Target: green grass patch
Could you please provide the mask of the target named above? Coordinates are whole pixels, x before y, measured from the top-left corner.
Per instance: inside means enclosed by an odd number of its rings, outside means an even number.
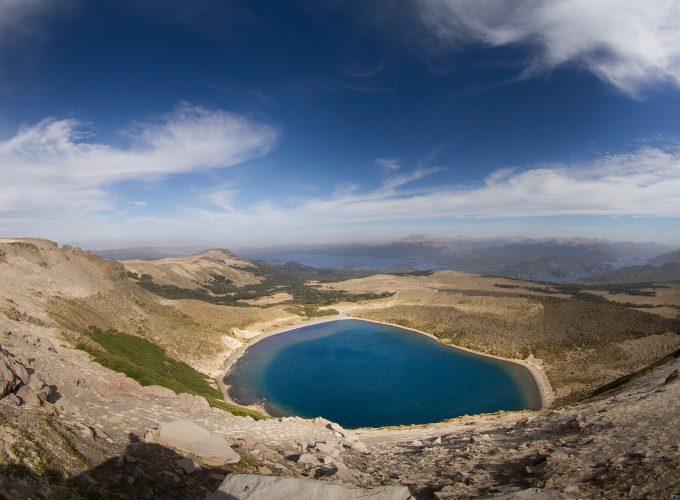
[[[316,306],[310,305],[296,305],[285,308],[285,310],[290,313],[295,314],[302,317],[309,318],[321,317],[337,315],[340,313],[335,309],[320,309]]]
[[[89,353],[100,364],[115,371],[121,372],[137,381],[143,386],[156,385],[166,387],[178,393],[188,393],[205,397],[210,405],[240,416],[250,416],[256,419],[266,418],[262,413],[225,402],[222,393],[213,380],[197,371],[185,363],[169,357],[161,347],[143,338],[111,330],[105,332],[91,326],[85,333],[85,337],[92,342],[79,342],[76,347]]]

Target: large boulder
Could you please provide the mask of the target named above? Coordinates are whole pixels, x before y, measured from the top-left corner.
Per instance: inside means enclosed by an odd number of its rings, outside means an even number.
[[[15,393],[18,389],[29,381],[29,374],[23,363],[15,359],[14,356],[0,346],[0,399],[11,393]]]
[[[158,431],[157,443],[194,456],[198,458],[207,465],[220,466],[240,462],[240,456],[231,448],[231,444],[223,437],[215,434],[186,419],[161,424]]]
[[[0,351],[0,399],[12,393],[16,392],[24,383],[24,381],[16,372],[13,365],[3,356],[2,351]]]
[[[45,382],[39,373],[32,370],[30,372],[23,363],[7,351],[0,347],[0,399],[12,394],[16,396],[18,404],[22,403],[36,405],[41,405],[48,401],[52,390]]]
[[[42,378],[39,373],[35,372],[29,376],[28,383],[19,388],[16,392],[16,395],[25,403],[30,405],[39,406],[48,402],[51,394],[51,389]]]
[[[405,486],[384,486],[368,489],[346,484],[298,478],[267,476],[263,476],[252,474],[230,474],[224,480],[218,489],[211,498],[215,500],[316,500],[320,499],[329,500],[350,500],[354,499],[371,500],[405,500],[413,497]]]
[[[123,373],[117,372],[109,372],[107,376],[99,379],[95,379],[89,382],[89,386],[100,395],[104,397],[111,397],[123,395],[144,395],[143,387],[135,380],[127,376]]]
[[[205,411],[210,409],[210,406],[207,400],[203,397],[198,395],[194,395],[185,393],[181,393],[173,400],[175,407],[180,409],[190,411]]]

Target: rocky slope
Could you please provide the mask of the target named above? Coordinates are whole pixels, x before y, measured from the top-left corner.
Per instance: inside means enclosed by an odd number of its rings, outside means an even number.
[[[39,240],[4,240],[0,240],[0,493],[0,498],[44,497],[49,498],[205,498],[247,498],[243,488],[258,485],[247,494],[259,498],[252,491],[285,491],[292,486],[303,497],[330,484],[350,484],[364,489],[340,489],[345,498],[404,498],[408,493],[420,498],[518,494],[553,497],[669,497],[680,495],[680,457],[677,415],[680,410],[680,360],[675,358],[594,399],[550,410],[467,417],[434,425],[405,428],[348,431],[328,421],[293,418],[254,420],[210,407],[204,398],[155,386],[146,386],[94,362],[89,354],[74,347],[87,325],[110,327],[148,338],[167,348],[168,353],[193,360],[191,353],[205,348],[230,325],[229,313],[211,324],[208,318],[226,307],[206,304],[201,318],[180,310],[175,302],[154,297],[127,278],[119,263],[104,261],[85,252]],[[455,300],[463,310],[526,315],[534,306],[525,296],[501,297],[501,303],[433,290],[417,279],[407,278],[421,287],[402,287],[399,296],[369,304],[346,303],[347,308],[390,307],[400,300]],[[459,286],[495,287],[459,273],[454,280]],[[238,474],[287,477],[293,482],[279,483]],[[379,486],[395,486],[391,489],[365,489]]]

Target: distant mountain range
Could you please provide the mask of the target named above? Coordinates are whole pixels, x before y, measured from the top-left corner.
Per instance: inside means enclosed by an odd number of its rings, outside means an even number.
[[[659,267],[665,264],[680,263],[680,251],[656,243],[622,242],[582,238],[555,238],[537,239],[515,238],[442,238],[430,235],[413,235],[402,239],[388,242],[315,245],[292,245],[253,249],[242,249],[235,253],[248,259],[279,263],[296,262],[318,268],[359,269],[374,271],[407,272],[430,269],[451,269],[474,273],[525,279],[552,281],[578,280],[601,283],[646,281],[666,281],[680,279],[673,266]],[[141,247],[94,252],[103,257],[118,259],[155,259],[192,255],[206,247]]]
[[[671,281],[680,281],[680,263],[666,263],[660,266],[655,266],[650,264],[639,266],[630,266],[607,272],[582,280],[583,282],[597,284],[632,283],[664,282]]]
[[[590,283],[604,284],[619,283],[631,283],[654,282],[680,281],[680,250],[672,252],[665,253],[656,257],[649,259],[646,265],[634,265],[603,273],[584,280],[583,281]]]
[[[619,242],[581,238],[561,238],[539,239],[501,238],[474,239],[470,238],[444,238],[428,235],[414,235],[395,241],[373,244],[362,243],[306,246],[281,246],[264,249],[245,249],[237,253],[248,257],[271,261],[299,260],[306,264],[339,267],[350,265],[371,267],[375,270],[406,271],[416,269],[435,269],[444,268],[476,273],[527,279],[558,280],[577,279],[615,270],[622,266],[641,263],[646,264],[649,259],[669,251],[669,247],[655,243]]]
[[[648,263],[657,266],[661,266],[665,264],[674,263],[680,263],[680,250],[677,251],[663,254],[649,260]]]

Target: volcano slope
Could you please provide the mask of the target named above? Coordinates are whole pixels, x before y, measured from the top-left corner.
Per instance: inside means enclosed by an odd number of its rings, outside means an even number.
[[[219,400],[214,379],[227,355],[240,348],[261,331],[304,320],[279,304],[267,308],[222,305],[194,299],[173,300],[149,293],[121,264],[43,240],[3,239],[0,248],[0,496],[8,498],[40,497],[55,498],[193,498],[211,495],[227,474],[246,473],[353,484],[366,488],[382,485],[407,487],[416,498],[456,498],[464,496],[531,494],[551,497],[670,497],[680,494],[680,456],[677,417],[680,407],[679,358],[668,354],[677,350],[676,320],[610,304],[581,311],[569,292],[532,284],[448,272],[425,276],[380,276],[331,284],[309,283],[310,288],[348,290],[354,300],[327,305],[349,315],[394,314],[393,322],[409,320],[445,340],[511,356],[538,355],[560,352],[563,358],[603,365],[603,369],[569,376],[560,384],[559,355],[542,360],[560,398],[554,409],[465,417],[433,425],[349,431],[322,419],[265,419]],[[489,316],[503,319],[502,327],[529,317],[537,326],[528,335],[489,333],[488,323],[477,331],[468,326]],[[436,330],[415,314],[404,316],[405,306],[457,311],[456,321]],[[129,345],[157,357],[173,376],[145,379]],[[178,428],[224,444],[219,450],[184,443],[170,432]],[[545,320],[546,303],[569,304],[559,317],[576,318],[571,329],[567,320]],[[580,396],[607,382],[610,390],[583,400]],[[105,367],[113,357],[130,377]],[[368,294],[390,293],[376,300],[357,299]],[[557,333],[559,324],[563,335],[556,341],[544,337]],[[617,377],[643,369],[638,375],[621,381]],[[403,498],[403,490],[390,490],[391,498]],[[611,355],[596,356],[601,348],[611,349]],[[588,329],[610,323],[609,330]],[[538,350],[543,340],[550,350]]]

